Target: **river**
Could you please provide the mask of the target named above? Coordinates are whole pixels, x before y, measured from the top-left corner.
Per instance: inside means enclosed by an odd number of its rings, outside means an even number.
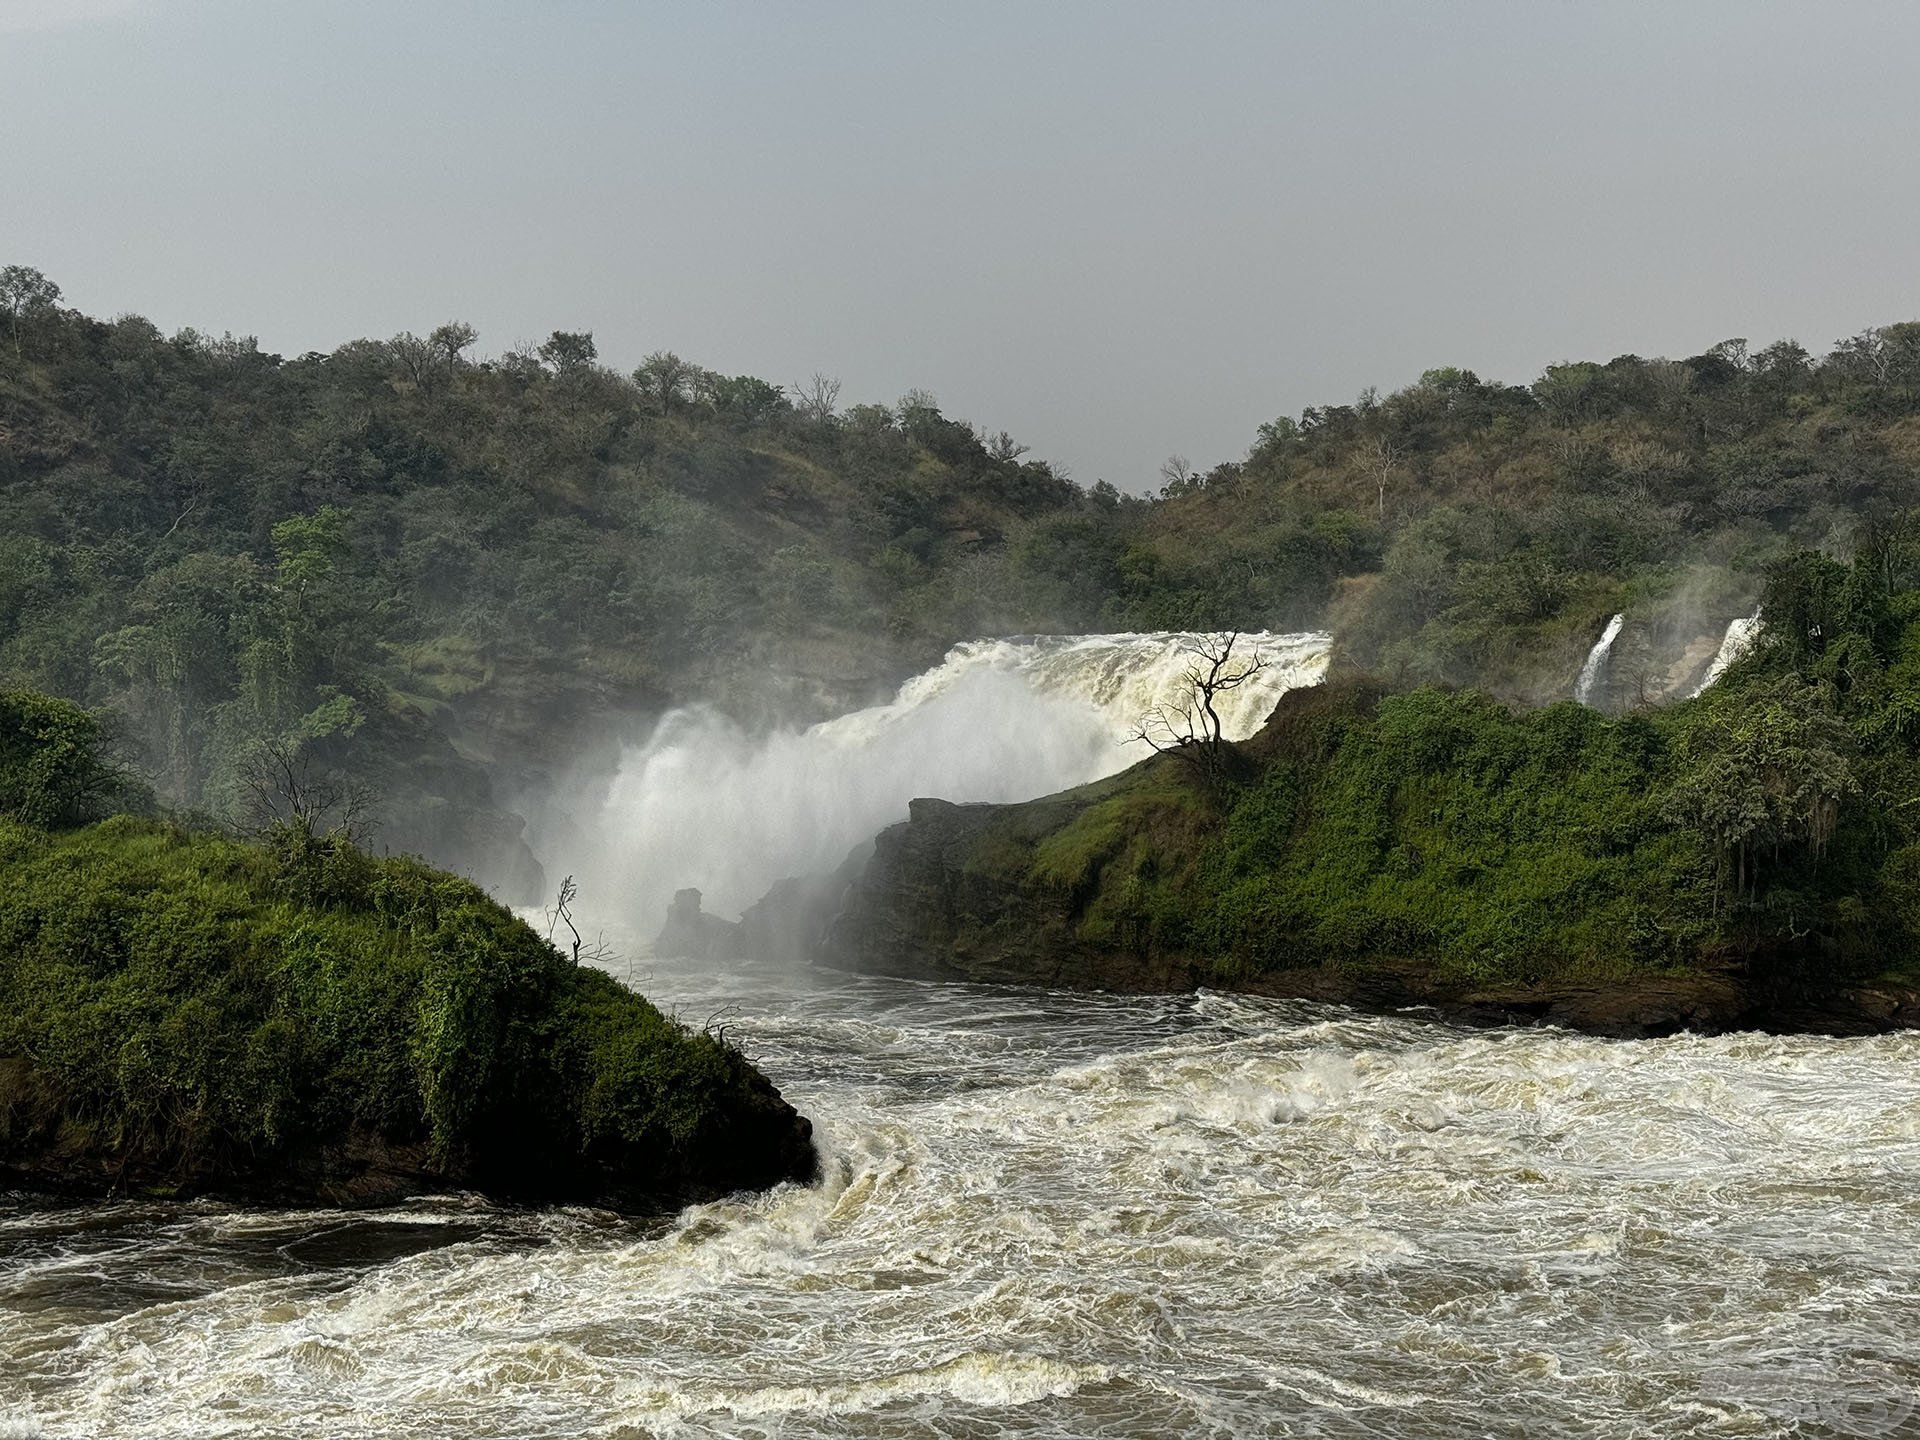
[[[1420,1437],[1902,1435],[1920,1431],[1920,1037],[1598,1040],[1550,1030],[1490,1031],[1232,996],[1109,997],[867,979],[756,966],[652,972],[643,987],[696,1024],[716,1016],[817,1124],[827,1164],[823,1181],[642,1224],[592,1212],[516,1213],[457,1198],[382,1212],[238,1212],[211,1204],[0,1207],[0,1435],[63,1440],[388,1437],[459,1440],[669,1436],[1231,1436]]]

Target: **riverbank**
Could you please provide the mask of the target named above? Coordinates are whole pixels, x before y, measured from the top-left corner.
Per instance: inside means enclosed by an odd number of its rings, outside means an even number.
[[[1777,715],[1786,679],[1750,672],[1744,685],[1656,717],[1610,718],[1571,704],[1517,713],[1469,691],[1398,692],[1355,679],[1288,692],[1260,733],[1234,751],[1231,784],[1212,785],[1179,755],[1161,755],[1108,780],[1020,805],[959,805],[923,799],[842,877],[815,953],[827,963],[877,973],[1128,992],[1216,989],[1344,1003],[1380,1013],[1418,1007],[1477,1024],[1545,1022],[1616,1037],[1749,1029],[1857,1035],[1920,1025],[1920,978],[1910,973],[1908,851],[1887,842],[1883,803],[1843,773],[1817,846],[1783,834],[1767,860],[1766,889],[1737,890],[1710,828],[1689,821],[1690,786],[1701,784],[1700,736],[1743,725],[1750,707]],[[1778,787],[1799,752],[1776,734],[1740,742],[1762,792]],[[1897,755],[1850,752],[1846,764],[1893,776]]]

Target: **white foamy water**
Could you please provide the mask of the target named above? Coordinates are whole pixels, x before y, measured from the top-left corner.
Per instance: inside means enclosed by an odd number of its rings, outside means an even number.
[[[1611,650],[1624,624],[1624,614],[1615,614],[1610,619],[1600,637],[1590,649],[1577,680],[1574,693],[1575,700],[1582,705],[1593,705],[1604,677]]]
[[[908,801],[922,795],[957,801],[1013,801],[1059,791],[1115,773],[1149,752],[1128,736],[1152,709],[1180,698],[1195,636],[1162,633],[1028,638],[969,642],[955,647],[941,665],[907,682],[888,703],[799,730],[754,736],[710,708],[679,709],[665,717],[650,740],[624,757],[593,833],[606,837],[605,851],[581,866],[587,892],[604,905],[621,896],[634,923],[650,930],[675,890],[689,885],[703,891],[707,911],[732,917],[785,877],[830,872],[859,844],[907,815]],[[1218,706],[1227,738],[1244,738],[1257,729],[1284,691],[1322,679],[1328,662],[1329,636],[1258,633],[1241,636],[1235,655],[1260,655],[1268,666],[1246,684],[1222,695]]]
[[[1743,1036],[1619,1043],[1550,1031],[1484,1032],[1234,996],[1114,997],[844,978],[755,967],[657,974],[650,989],[694,1014],[736,999],[748,1048],[818,1124],[828,1165],[822,1184],[706,1206],[649,1226],[584,1212],[532,1214],[448,1201],[375,1214],[238,1214],[210,1205],[0,1209],[0,1416],[50,1440],[359,1440],[636,1440],[640,1437],[1419,1437],[1913,1435],[1920,1353],[1920,1035],[1849,1041]]]
[[[1696,696],[1715,683],[1728,668],[1751,650],[1763,627],[1761,614],[1757,609],[1753,616],[1736,618],[1729,623],[1723,639],[1699,684],[1691,693]]]

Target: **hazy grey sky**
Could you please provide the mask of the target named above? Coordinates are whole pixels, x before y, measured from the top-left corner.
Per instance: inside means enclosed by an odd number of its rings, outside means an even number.
[[[1080,478],[1144,487],[1172,451],[1204,464],[1243,453],[1259,422],[1450,363],[1520,382],[1558,359],[1694,352],[1731,335],[1826,344],[1865,325],[1920,315],[1920,6],[1905,3],[1301,4],[845,3],[278,3],[274,0],[0,0],[0,261],[39,265],[85,310],[250,334],[285,354],[465,317],[492,351],[561,327],[594,329],[603,359],[626,368],[655,348],[785,383],[819,369],[844,378],[846,400],[886,400],[923,386],[953,415],[1011,431]]]

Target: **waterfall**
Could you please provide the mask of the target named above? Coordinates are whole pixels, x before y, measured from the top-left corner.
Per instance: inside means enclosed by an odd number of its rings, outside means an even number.
[[[1591,649],[1584,663],[1575,688],[1574,697],[1581,704],[1591,706],[1605,676],[1608,657],[1624,623],[1624,614],[1616,614],[1611,617],[1601,636]]]
[[[1756,610],[1751,616],[1738,617],[1729,622],[1722,641],[1701,681],[1690,693],[1689,698],[1698,695],[1717,681],[1728,667],[1743,657],[1750,650],[1757,639],[1762,626],[1760,610]]]
[[[753,735],[710,707],[692,707],[668,713],[648,740],[622,757],[597,825],[604,853],[578,865],[601,896],[619,896],[637,924],[655,923],[676,889],[702,889],[709,914],[735,915],[784,877],[829,872],[858,844],[905,816],[909,799],[928,796],[958,801],[1022,801],[1116,773],[1149,752],[1127,735],[1151,709],[1181,695],[1194,635],[1155,633],[980,640],[957,645],[940,665],[907,681],[890,702],[801,729]],[[1227,738],[1242,739],[1256,731],[1281,693],[1322,679],[1330,656],[1328,635],[1259,633],[1241,636],[1235,654],[1260,654],[1268,668],[1216,702]]]

